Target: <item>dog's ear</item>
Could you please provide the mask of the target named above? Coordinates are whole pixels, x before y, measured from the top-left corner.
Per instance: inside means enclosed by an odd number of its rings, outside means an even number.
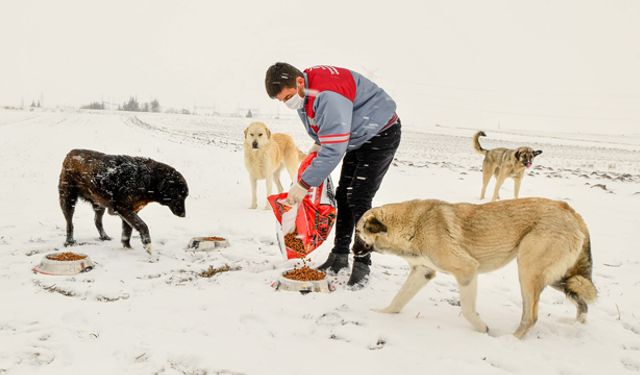
[[[244,138],[246,139],[249,127],[246,127],[244,130]]]
[[[365,230],[369,232],[370,233],[374,233],[387,232],[387,227],[375,217],[373,217],[365,223]]]
[[[271,139],[271,132],[269,128],[266,128],[266,132],[268,140],[269,139]]]
[[[516,160],[520,160],[520,157],[521,153],[519,149],[517,151],[516,149],[515,156]]]
[[[534,152],[534,156],[536,156],[540,155],[543,151],[541,150],[535,150]]]

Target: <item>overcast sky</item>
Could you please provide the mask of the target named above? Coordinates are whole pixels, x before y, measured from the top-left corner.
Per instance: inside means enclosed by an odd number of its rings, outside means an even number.
[[[363,1],[331,0],[310,2],[298,0],[229,1],[43,0],[2,0],[0,7],[0,105],[19,105],[22,97],[28,105],[42,93],[46,105],[78,105],[103,99],[122,103],[130,94],[145,102],[157,97],[164,107],[214,106],[223,113],[241,108],[257,108],[264,112],[289,111],[282,105],[268,99],[264,89],[264,72],[274,61],[286,61],[301,68],[322,64],[343,66],[363,73],[387,90],[398,102],[398,113],[409,127],[444,125],[482,128],[529,129],[594,132],[640,132],[640,0],[440,1]]]

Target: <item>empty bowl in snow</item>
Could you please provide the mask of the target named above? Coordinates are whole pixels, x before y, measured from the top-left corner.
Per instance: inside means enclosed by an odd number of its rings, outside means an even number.
[[[207,237],[195,237],[190,240],[187,249],[198,250],[211,250],[217,248],[224,248],[229,246],[229,241],[222,237],[212,236]]]
[[[59,253],[52,253],[45,256],[43,258],[39,264],[33,268],[33,272],[49,275],[73,275],[91,270],[94,266],[93,262],[87,255],[70,252],[63,252]]]

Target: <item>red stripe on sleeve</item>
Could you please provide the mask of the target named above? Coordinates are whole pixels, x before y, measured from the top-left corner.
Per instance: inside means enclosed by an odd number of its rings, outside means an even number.
[[[343,139],[345,140],[332,140],[324,142],[321,142],[322,145],[328,144],[332,144],[348,142],[348,139]]]

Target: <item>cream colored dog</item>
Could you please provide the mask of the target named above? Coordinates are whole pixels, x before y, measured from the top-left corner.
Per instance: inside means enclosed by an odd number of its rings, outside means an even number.
[[[382,206],[368,210],[357,223],[356,240],[353,250],[355,256],[362,256],[374,251],[397,255],[404,258],[412,267],[408,278],[388,307],[377,311],[397,314],[435,275],[436,271],[452,274],[459,284],[462,314],[477,331],[487,332],[488,328],[476,311],[477,274],[499,269],[517,257],[517,261],[523,305],[521,324],[513,335],[521,339],[537,321],[539,296],[545,286],[549,285],[563,292],[577,307],[577,320],[582,323],[586,322],[587,303],[594,300],[597,293],[591,280],[592,264],[589,233],[582,217],[564,202],[538,198],[527,198],[518,200],[507,200],[479,205],[462,203],[452,204],[436,200],[417,200]]]
[[[260,122],[252,122],[244,131],[244,157],[245,165],[250,177],[252,195],[250,208],[254,210],[257,206],[256,192],[257,188],[257,180],[266,180],[266,186],[267,196],[272,195],[272,185],[275,181],[278,193],[282,192],[283,188],[280,179],[280,173],[282,169],[286,169],[292,181],[296,181],[297,171],[300,162],[306,155],[297,148],[293,140],[289,135],[281,133],[272,134],[265,124]],[[267,202],[265,209],[271,208]]]

